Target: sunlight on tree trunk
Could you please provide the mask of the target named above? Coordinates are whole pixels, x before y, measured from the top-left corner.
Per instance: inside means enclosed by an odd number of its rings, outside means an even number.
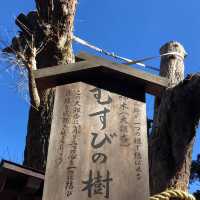
[[[65,64],[74,62],[74,56],[72,50],[72,40],[74,19],[76,7],[76,0],[60,1],[50,1],[47,3],[43,3],[40,1],[36,1],[40,19],[45,31],[47,44],[45,48],[39,53],[37,57],[38,64],[38,68],[51,66],[61,64]],[[26,147],[25,151],[24,164],[38,169],[45,170],[47,156],[48,146],[48,142],[50,131],[54,98],[54,89],[49,89],[44,91],[40,91],[41,95],[41,104],[37,112],[33,107],[30,108],[27,139]],[[35,147],[39,147],[40,151],[35,151]]]
[[[158,193],[168,188],[172,187],[178,189],[187,190],[188,186],[190,170],[192,149],[194,140],[196,127],[199,121],[200,115],[200,75],[198,74],[188,76],[184,80],[184,65],[183,60],[185,56],[185,50],[178,42],[169,42],[161,48],[161,53],[172,52],[177,51],[180,55],[169,55],[161,59],[161,75],[170,79],[169,88],[163,92],[162,96],[156,98],[155,106],[153,130],[149,140],[150,185],[152,194]],[[49,0],[43,1],[39,0],[35,0],[37,11],[30,12],[28,15],[21,14],[16,18],[16,23],[21,30],[19,36],[14,37],[10,46],[4,49],[7,53],[11,53],[17,56],[22,54],[25,59],[24,63],[30,63],[30,43],[32,48],[36,49],[36,54],[31,64],[34,69],[49,67],[60,64],[65,64],[74,62],[74,57],[72,49],[72,39],[74,19],[77,1],[75,0]],[[29,71],[30,95],[31,99],[36,99],[37,110],[32,106],[30,107],[25,151],[24,156],[24,165],[41,170],[45,170],[48,147],[48,143],[51,125],[55,89],[49,89],[41,91],[36,91],[35,83],[31,81],[31,71]]]
[[[183,60],[186,54],[184,49],[178,42],[169,42],[161,48],[161,54],[174,51],[179,53],[181,56],[168,56],[161,59],[161,75],[169,78],[169,88],[163,93],[161,97],[157,97],[155,102],[154,123],[152,133],[149,142],[150,177],[151,194],[158,193],[168,188],[180,189],[186,191],[188,188],[190,172],[192,149],[194,141],[196,125],[197,126],[200,114],[200,107],[198,103],[200,99],[200,94],[199,90],[200,86],[200,78],[198,74],[194,76],[188,76],[184,81],[184,65]]]

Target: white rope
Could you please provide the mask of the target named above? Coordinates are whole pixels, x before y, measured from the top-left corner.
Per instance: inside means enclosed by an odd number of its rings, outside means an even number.
[[[135,64],[143,67],[150,68],[154,70],[159,71],[159,69],[152,66],[147,65],[142,62],[146,61],[151,60],[162,57],[172,55],[176,56],[183,61],[184,59],[182,55],[180,53],[176,52],[170,52],[163,54],[162,54],[158,56],[147,57],[143,59],[138,60],[134,60],[126,58],[119,56],[116,54],[112,52],[109,52],[93,45],[86,41],[74,35],[73,36],[73,40],[78,43],[82,45],[92,49],[100,53],[102,53],[108,56],[110,56],[114,58],[119,59],[126,62],[127,63],[123,63],[127,65]]]
[[[183,57],[180,53],[176,52],[167,52],[169,53],[165,53],[157,56],[147,57],[143,59],[129,62],[125,64],[131,65],[129,64],[137,64],[138,62],[142,62],[155,59],[158,58],[167,56],[172,55],[176,56],[182,61],[185,59]]]
[[[73,40],[78,43],[85,46],[90,48],[96,51],[104,54],[108,56],[114,57],[115,58],[120,59],[124,61],[129,62],[134,61],[120,56],[119,56],[112,52],[109,52],[93,45],[86,41],[78,37],[73,35]]]

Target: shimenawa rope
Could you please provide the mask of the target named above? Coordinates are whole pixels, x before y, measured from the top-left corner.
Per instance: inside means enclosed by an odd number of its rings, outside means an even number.
[[[181,190],[171,189],[173,190],[167,190],[165,191],[150,197],[149,200],[170,200],[172,198],[176,198],[184,200],[196,200],[196,199],[193,195],[188,193]]]

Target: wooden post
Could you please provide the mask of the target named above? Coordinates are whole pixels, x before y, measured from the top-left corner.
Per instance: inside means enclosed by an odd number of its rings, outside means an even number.
[[[178,54],[170,55],[169,55],[161,57],[160,70],[160,76],[164,77],[168,79],[168,88],[169,88],[173,87],[179,83],[184,79],[184,59],[187,55],[187,54],[183,46],[179,43],[175,41],[170,41],[162,46],[160,49],[160,55],[173,52]],[[158,112],[161,101],[161,97],[159,96],[158,95],[155,99],[154,114],[154,118],[153,129],[155,129],[157,127],[159,118],[158,117]]]
[[[128,85],[124,86],[110,80],[104,81],[99,77],[95,82],[91,76],[92,81],[69,83],[68,85],[57,87],[56,92],[52,126],[51,131],[46,172],[45,177],[43,200],[62,200],[66,199],[75,200],[80,199],[84,200],[95,199],[100,199],[127,200],[132,199],[143,200],[148,199],[149,195],[148,155],[147,140],[146,113],[145,94],[144,87],[137,85]]]
[[[176,85],[181,81],[184,79],[184,59],[187,54],[183,46],[179,43],[175,41],[172,41],[167,43],[160,48],[160,53],[161,55],[167,53],[173,52],[177,53],[177,54],[161,57],[160,71],[160,75],[164,77],[168,78],[169,82],[167,83],[169,84],[168,87],[172,87]]]
[[[180,43],[172,41],[161,47],[160,52],[162,54],[172,52],[179,53],[176,55],[170,55],[162,57],[160,66],[161,70],[160,72],[161,76],[167,77],[169,81],[168,84],[168,88],[160,97],[156,97],[154,114],[154,118],[152,134],[149,140],[150,180],[151,195],[161,192],[167,188],[174,188],[183,190],[187,190],[189,178],[190,169],[191,149],[193,141],[193,137],[189,135],[194,132],[190,122],[192,119],[184,103],[185,98],[182,91],[176,90],[177,86],[184,78],[184,60],[186,53],[183,47]]]
[[[80,60],[87,60],[64,66],[56,66],[50,69],[43,69],[35,71],[36,82],[39,87],[44,87],[57,86],[55,100],[48,155],[47,165],[45,177],[43,200],[62,200],[67,199],[74,200],[81,199],[85,200],[100,199],[127,200],[131,199],[144,200],[149,198],[149,180],[147,132],[145,92],[158,95],[166,88],[168,80],[167,79],[142,72],[122,64],[119,64],[100,58],[83,53],[79,54]]]

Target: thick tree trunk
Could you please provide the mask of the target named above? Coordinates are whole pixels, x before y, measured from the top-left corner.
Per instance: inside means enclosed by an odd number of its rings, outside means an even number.
[[[41,102],[40,106],[37,111],[34,107],[31,106],[29,112],[29,117],[27,130],[26,145],[24,155],[24,165],[34,168],[34,169],[45,170],[46,162],[48,147],[48,141],[50,132],[52,116],[53,107],[54,99],[54,89],[44,90],[42,96],[40,100]]]
[[[188,188],[191,160],[192,149],[195,135],[195,129],[200,116],[200,107],[199,103],[200,97],[200,79],[199,75],[189,77],[183,81],[184,75],[184,66],[183,61],[185,54],[184,48],[178,42],[169,42],[161,48],[161,54],[171,52],[178,52],[180,56],[175,55],[175,56],[170,55],[162,58],[161,63],[161,75],[169,78],[169,88],[164,92],[160,98],[156,98],[153,129],[152,134],[149,140],[150,179],[151,193],[153,194],[158,193],[168,188],[173,188],[187,190]]]
[[[47,44],[46,44],[44,49],[36,56],[37,62],[37,68],[47,67],[60,64],[64,64],[73,62],[74,58],[71,46],[72,46],[72,37],[74,18],[76,6],[76,0],[64,0],[66,1],[59,0],[49,1],[45,2],[36,0],[36,4],[39,12],[39,18],[41,24],[45,30]],[[48,147],[48,143],[51,125],[52,115],[54,99],[54,89],[49,89],[44,91],[40,91],[40,98],[41,104],[37,111],[34,107],[30,107],[27,135],[26,142],[26,146],[24,156],[24,164],[30,167],[37,168],[35,169],[45,170],[47,155]]]
[[[169,82],[168,87],[171,88],[177,85],[184,79],[184,59],[186,55],[185,49],[184,48],[180,43],[173,41],[167,43],[161,47],[160,52],[161,55],[169,53],[176,53],[173,55],[169,55],[161,57],[160,70],[160,76],[162,76],[168,78]],[[154,113],[154,130],[155,128],[159,123],[157,120],[159,119],[157,115],[158,115],[159,106],[161,102],[161,97],[157,97],[155,98]]]

